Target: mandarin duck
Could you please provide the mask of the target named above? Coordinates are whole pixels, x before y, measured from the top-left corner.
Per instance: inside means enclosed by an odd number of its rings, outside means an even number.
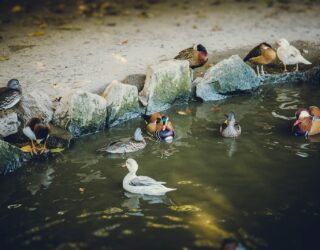
[[[206,49],[203,45],[199,44],[192,47],[183,50],[173,59],[180,60],[185,60],[189,61],[190,64],[190,68],[193,69],[203,66],[208,60],[208,53]]]
[[[312,63],[307,60],[302,56],[300,51],[290,44],[286,39],[283,38],[279,40],[278,39],[277,43],[279,46],[277,50],[277,55],[284,65],[284,72],[287,72],[287,68],[286,65],[296,65],[295,71],[298,71],[298,64],[300,63],[309,65],[312,64]]]
[[[161,196],[164,195],[168,192],[176,190],[172,188],[168,188],[164,186],[165,182],[160,182],[146,176],[137,176],[136,173],[138,169],[138,165],[136,161],[133,159],[129,158],[123,167],[127,167],[129,173],[124,177],[123,182],[123,187],[127,192],[145,195]]]
[[[175,135],[175,132],[171,122],[168,116],[166,115],[162,115],[158,112],[157,112],[153,114],[149,116],[150,115],[143,115],[143,117],[147,123],[146,129],[150,134],[154,135],[156,139],[168,141],[172,141]]]
[[[292,132],[293,130],[294,135],[298,136],[300,135],[307,136],[305,137],[315,135],[320,133],[320,110],[317,106],[312,106],[308,109],[302,108],[298,110],[295,114],[296,118],[296,120],[293,125]]]
[[[48,123],[44,120],[43,114],[41,114],[37,117],[31,118],[27,123],[24,129],[23,128],[23,132],[31,141],[31,153],[33,154],[37,154],[37,150],[34,141],[38,144],[44,142],[43,148],[41,151],[41,153],[47,152],[48,150],[46,146],[47,139],[49,138],[50,132],[50,127]]]
[[[141,128],[137,128],[132,138],[125,138],[112,142],[108,145],[107,146],[100,149],[97,151],[104,152],[105,152],[113,154],[120,154],[136,152],[137,151],[145,148],[146,146],[146,142],[142,134]]]
[[[21,85],[20,85],[19,81],[15,79],[8,80],[7,87],[4,87],[0,88],[0,111],[3,112],[4,112],[9,109],[13,108],[16,104],[20,102],[22,95]]]
[[[260,76],[259,68],[259,64],[261,67],[261,74],[264,75],[265,73],[263,67],[263,66],[268,64],[275,60],[276,58],[276,53],[273,49],[272,46],[267,43],[263,42],[251,50],[245,58],[244,59],[243,58],[244,62],[250,61],[249,62],[256,65],[257,69],[257,75]]]
[[[223,137],[234,138],[240,136],[241,132],[241,127],[239,123],[235,121],[235,114],[232,112],[230,112],[228,116],[226,121],[220,126],[220,132]]]

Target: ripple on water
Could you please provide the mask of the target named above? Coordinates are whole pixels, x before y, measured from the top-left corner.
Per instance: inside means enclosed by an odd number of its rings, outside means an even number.
[[[309,156],[309,154],[305,152],[298,151],[297,153],[296,151],[296,155],[300,156],[301,157],[305,158]]]

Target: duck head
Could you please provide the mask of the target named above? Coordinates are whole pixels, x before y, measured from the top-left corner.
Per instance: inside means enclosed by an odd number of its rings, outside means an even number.
[[[140,128],[137,128],[135,131],[134,136],[134,140],[137,141],[144,141],[144,139],[142,135],[142,132]]]
[[[206,54],[207,54],[207,50],[206,49],[203,45],[199,44],[196,46],[196,50],[200,52],[202,52]]]
[[[164,115],[163,115],[161,119],[161,120],[163,124],[162,130],[165,131],[166,129],[167,124],[169,120],[168,116]]]
[[[18,80],[16,79],[12,79],[10,80],[9,80],[7,84],[7,88],[14,90],[19,90],[19,91],[21,90],[21,86]]]
[[[128,159],[127,160],[125,166],[126,166],[129,172],[130,173],[134,174],[136,173],[138,169],[138,165],[136,161],[134,159],[130,158]]]
[[[295,127],[296,126],[302,123],[302,120],[305,118],[310,118],[311,116],[309,112],[307,111],[309,110],[303,109],[299,110],[298,110],[295,115],[296,115],[297,120],[295,122],[293,126]]]
[[[235,121],[235,116],[234,112],[230,112],[227,119],[228,121],[228,125],[233,126],[235,125],[236,119]]]
[[[277,43],[280,47],[285,47],[290,45],[290,44],[286,39],[282,38],[278,40]]]

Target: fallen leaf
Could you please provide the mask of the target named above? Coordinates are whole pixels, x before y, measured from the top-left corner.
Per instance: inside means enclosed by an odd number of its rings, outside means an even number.
[[[10,51],[14,52],[27,48],[31,48],[35,46],[36,45],[8,45],[8,46],[10,50]]]
[[[31,151],[31,146],[29,145],[27,145],[22,147],[19,149],[23,152],[27,153],[31,153],[32,149]]]
[[[82,194],[85,190],[85,188],[80,187],[79,190]]]
[[[0,61],[4,61],[9,60],[9,57],[5,56],[0,56]]]
[[[54,149],[50,149],[48,150],[52,153],[59,153],[64,151],[66,149],[62,148],[52,148]]]
[[[213,107],[209,109],[211,110],[209,111],[220,111],[223,109],[219,107]]]
[[[188,114],[184,111],[178,111],[178,114],[181,115],[186,115]]]
[[[11,10],[12,13],[18,13],[23,11],[23,7],[21,5],[17,4],[18,5],[13,6]]]
[[[45,32],[43,31],[34,31],[36,32],[32,32],[28,33],[28,36],[38,37],[46,35],[45,34]]]
[[[64,24],[66,25],[62,25],[56,28],[59,30],[81,30],[81,28],[73,25],[71,24]]]
[[[120,43],[122,45],[123,45],[128,43],[128,40],[125,40]]]
[[[217,25],[216,25],[210,30],[213,32],[223,31],[222,30],[222,28]]]

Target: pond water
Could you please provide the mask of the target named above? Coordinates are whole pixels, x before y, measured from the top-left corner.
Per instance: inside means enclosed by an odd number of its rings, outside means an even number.
[[[320,169],[320,138],[305,139],[292,136],[290,130],[295,110],[302,106],[319,105],[320,92],[318,87],[302,83],[298,86],[267,86],[250,95],[238,96],[219,102],[209,103],[195,103],[188,106],[176,107],[167,111],[177,131],[177,137],[172,144],[155,142],[149,138],[147,148],[129,156],[136,159],[140,166],[138,174],[145,175],[167,182],[167,186],[178,188],[164,197],[152,197],[129,194],[122,189],[122,180],[128,171],[120,167],[127,158],[95,153],[97,149],[113,139],[131,136],[137,126],[142,126],[143,122],[138,119],[107,131],[79,139],[71,150],[45,162],[34,162],[16,172],[0,179],[0,227],[1,249],[208,249],[217,249],[222,239],[234,235],[246,249],[319,249],[320,215],[319,183]],[[219,125],[228,111],[234,111],[243,128],[242,136],[237,139],[225,139],[218,136]],[[187,109],[187,115],[177,114]]]

